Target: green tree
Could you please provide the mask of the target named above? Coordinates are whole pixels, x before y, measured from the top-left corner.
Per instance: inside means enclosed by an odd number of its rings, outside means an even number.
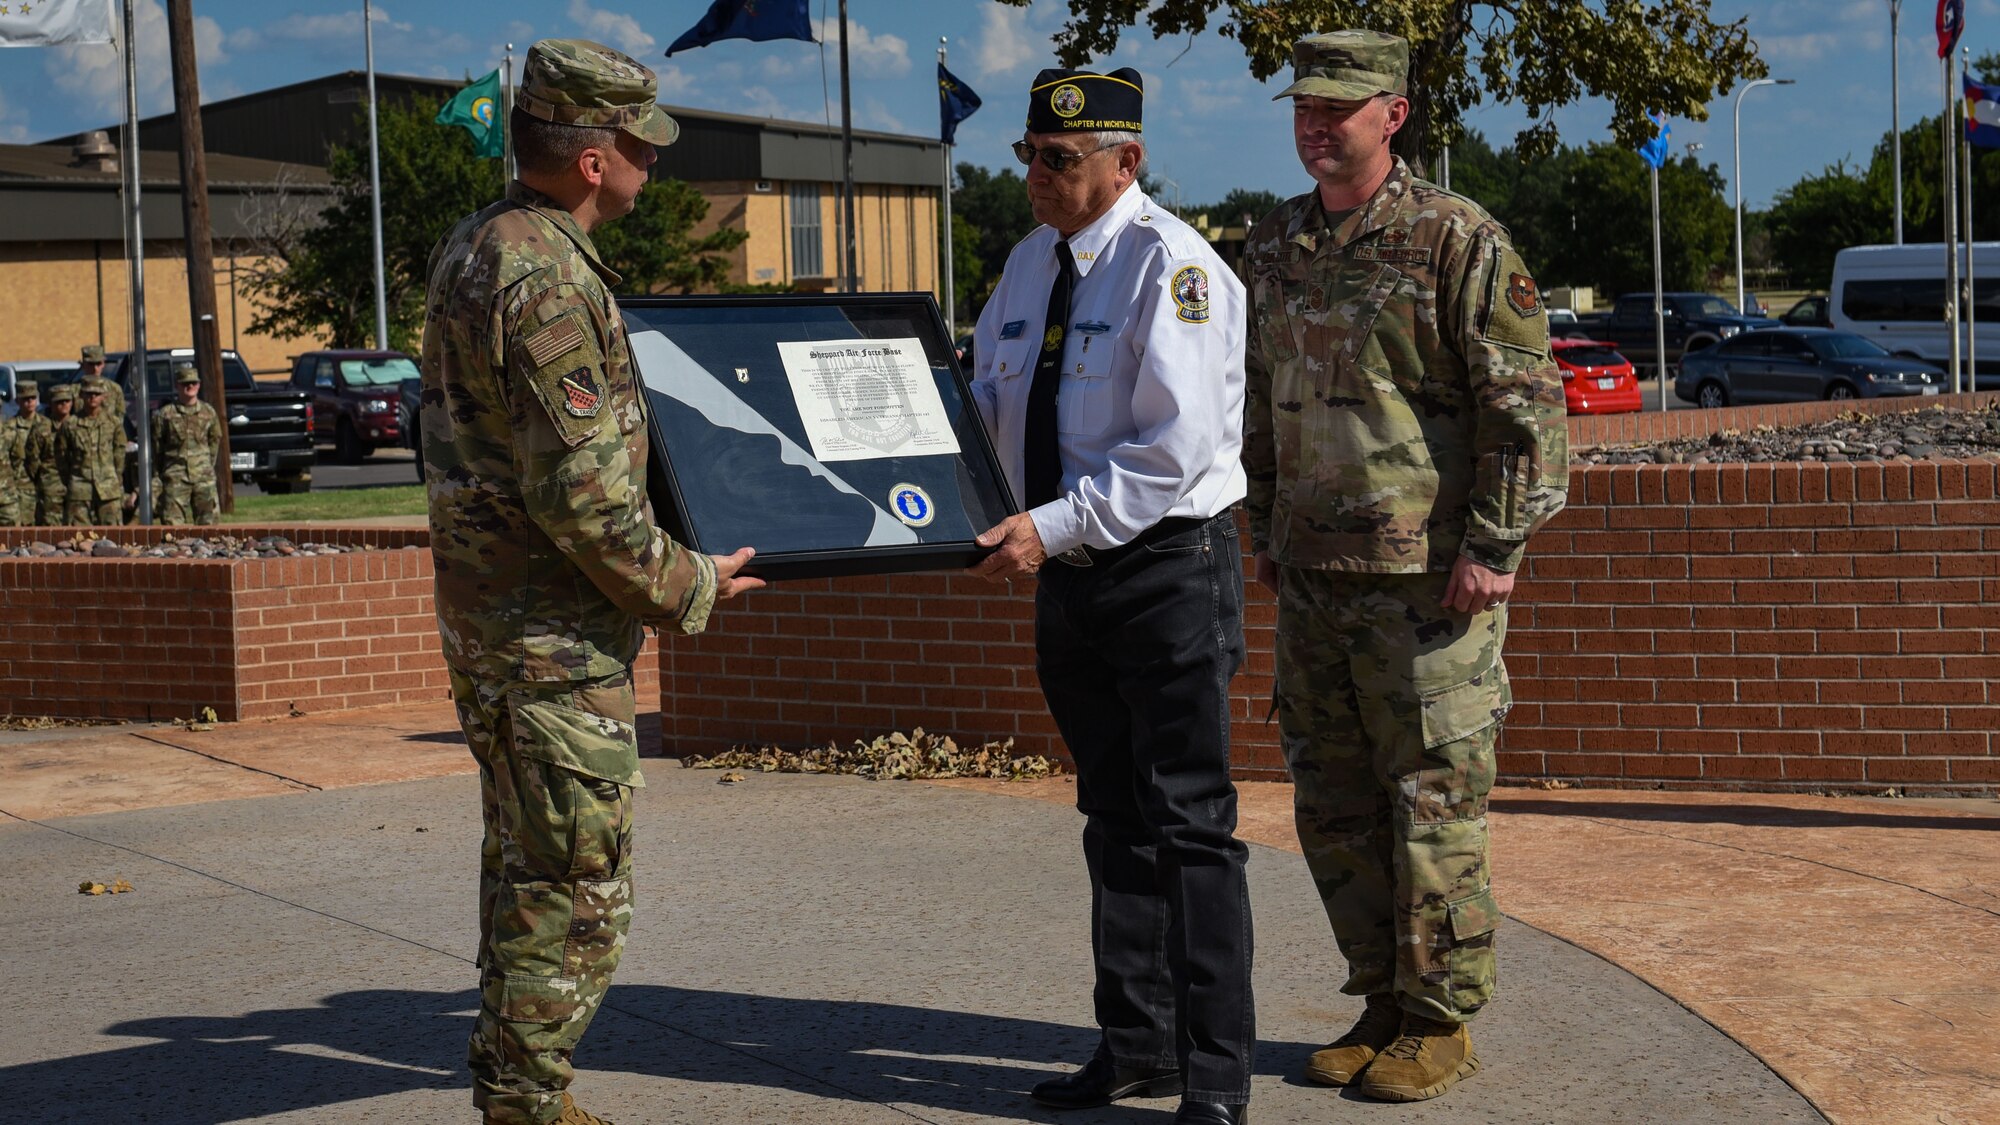
[[[1253,74],[1262,79],[1289,67],[1295,39],[1333,28],[1368,28],[1398,34],[1411,41],[1411,120],[1395,139],[1396,151],[1421,169],[1439,146],[1458,142],[1466,110],[1487,100],[1524,106],[1531,124],[1516,137],[1514,147],[1526,157],[1554,152],[1559,136],[1552,110],[1592,95],[1613,103],[1612,131],[1621,147],[1634,148],[1653,134],[1646,112],[1660,110],[1677,119],[1706,120],[1706,104],[1739,81],[1768,74],[1748,31],[1748,16],[1721,24],[1710,16],[1709,0],[1161,0],[1067,0],[1071,17],[1056,38],[1058,58],[1072,67],[1111,54],[1123,29],[1135,26],[1142,13],[1156,38],[1197,35],[1219,18],[1217,31],[1242,43]],[[998,0],[1018,7],[1030,0]]]
[[[979,264],[977,276],[955,275],[955,295],[966,320],[977,310],[997,284],[1011,248],[1036,227],[1023,179],[1011,169],[1003,169],[997,174],[968,162],[956,165],[957,181],[953,195],[955,262],[971,246]],[[972,237],[965,237],[968,226]],[[966,227],[958,226],[962,217]]]
[[[381,159],[384,279],[391,348],[413,350],[420,340],[427,263],[432,249],[456,221],[501,197],[504,187],[500,161],[478,158],[466,130],[434,124],[439,101],[384,105],[377,112]],[[374,339],[374,282],[367,150],[335,147],[327,168],[334,185],[333,198],[307,222],[278,221],[261,231],[255,248],[270,264],[249,276],[246,285],[261,309],[251,329],[289,339],[324,333],[336,347],[370,346]],[[632,215],[598,229],[594,239],[609,266],[622,274],[624,291],[709,286],[719,282],[727,266],[713,256],[742,243],[746,233],[724,228],[696,240],[689,233],[707,212],[707,202],[684,182],[657,179],[643,191]],[[262,208],[270,216],[295,215],[300,199]]]
[[[1893,235],[1891,216],[1892,203],[1885,176],[1871,176],[1840,161],[1778,192],[1768,216],[1771,256],[1800,283],[1816,288],[1830,286],[1834,257],[1844,247],[1889,242]]]
[[[1213,224],[1224,227],[1244,224],[1247,215],[1249,224],[1254,225],[1287,198],[1269,190],[1236,188],[1230,190],[1220,202],[1206,206],[1190,208],[1189,215],[1207,214]]]

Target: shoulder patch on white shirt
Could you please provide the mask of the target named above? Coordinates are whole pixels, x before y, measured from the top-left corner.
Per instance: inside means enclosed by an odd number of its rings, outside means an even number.
[[[1184,266],[1174,274],[1170,283],[1170,291],[1176,304],[1178,320],[1190,323],[1207,323],[1210,317],[1209,282],[1206,270],[1199,266]]]

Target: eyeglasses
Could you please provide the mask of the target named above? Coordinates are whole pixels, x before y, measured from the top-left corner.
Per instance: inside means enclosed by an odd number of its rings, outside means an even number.
[[[1011,147],[1019,162],[1024,165],[1031,165],[1039,155],[1042,165],[1054,173],[1061,174],[1088,157],[1104,150],[1119,147],[1118,143],[1104,145],[1079,153],[1074,153],[1052,146],[1037,148],[1024,141],[1015,141]]]

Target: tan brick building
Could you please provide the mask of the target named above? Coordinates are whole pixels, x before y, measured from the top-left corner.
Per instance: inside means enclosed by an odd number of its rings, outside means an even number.
[[[124,228],[126,206],[116,160],[81,156],[70,143],[30,146],[0,145],[0,302],[0,361],[74,360],[84,344],[102,342],[111,352],[131,347],[130,289]],[[320,168],[214,154],[209,162],[218,334],[225,347],[236,348],[254,371],[279,369],[287,356],[320,344],[312,340],[281,341],[247,331],[255,313],[241,282],[259,263],[250,252],[259,214],[280,187],[298,205],[316,209],[328,182]],[[192,341],[177,155],[171,151],[141,153],[141,187],[149,347],[187,347]]]

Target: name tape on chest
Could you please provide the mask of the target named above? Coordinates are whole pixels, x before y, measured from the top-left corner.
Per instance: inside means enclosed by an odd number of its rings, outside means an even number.
[[[573,313],[559,318],[526,339],[523,346],[535,367],[545,367],[562,356],[582,346],[586,336]]]
[[[1428,246],[1365,244],[1352,249],[1353,260],[1395,264],[1429,264],[1432,260],[1432,248]]]
[[[1020,338],[1024,332],[1026,323],[1025,319],[1006,322],[1002,327],[998,338],[1002,340],[1010,340]]]

